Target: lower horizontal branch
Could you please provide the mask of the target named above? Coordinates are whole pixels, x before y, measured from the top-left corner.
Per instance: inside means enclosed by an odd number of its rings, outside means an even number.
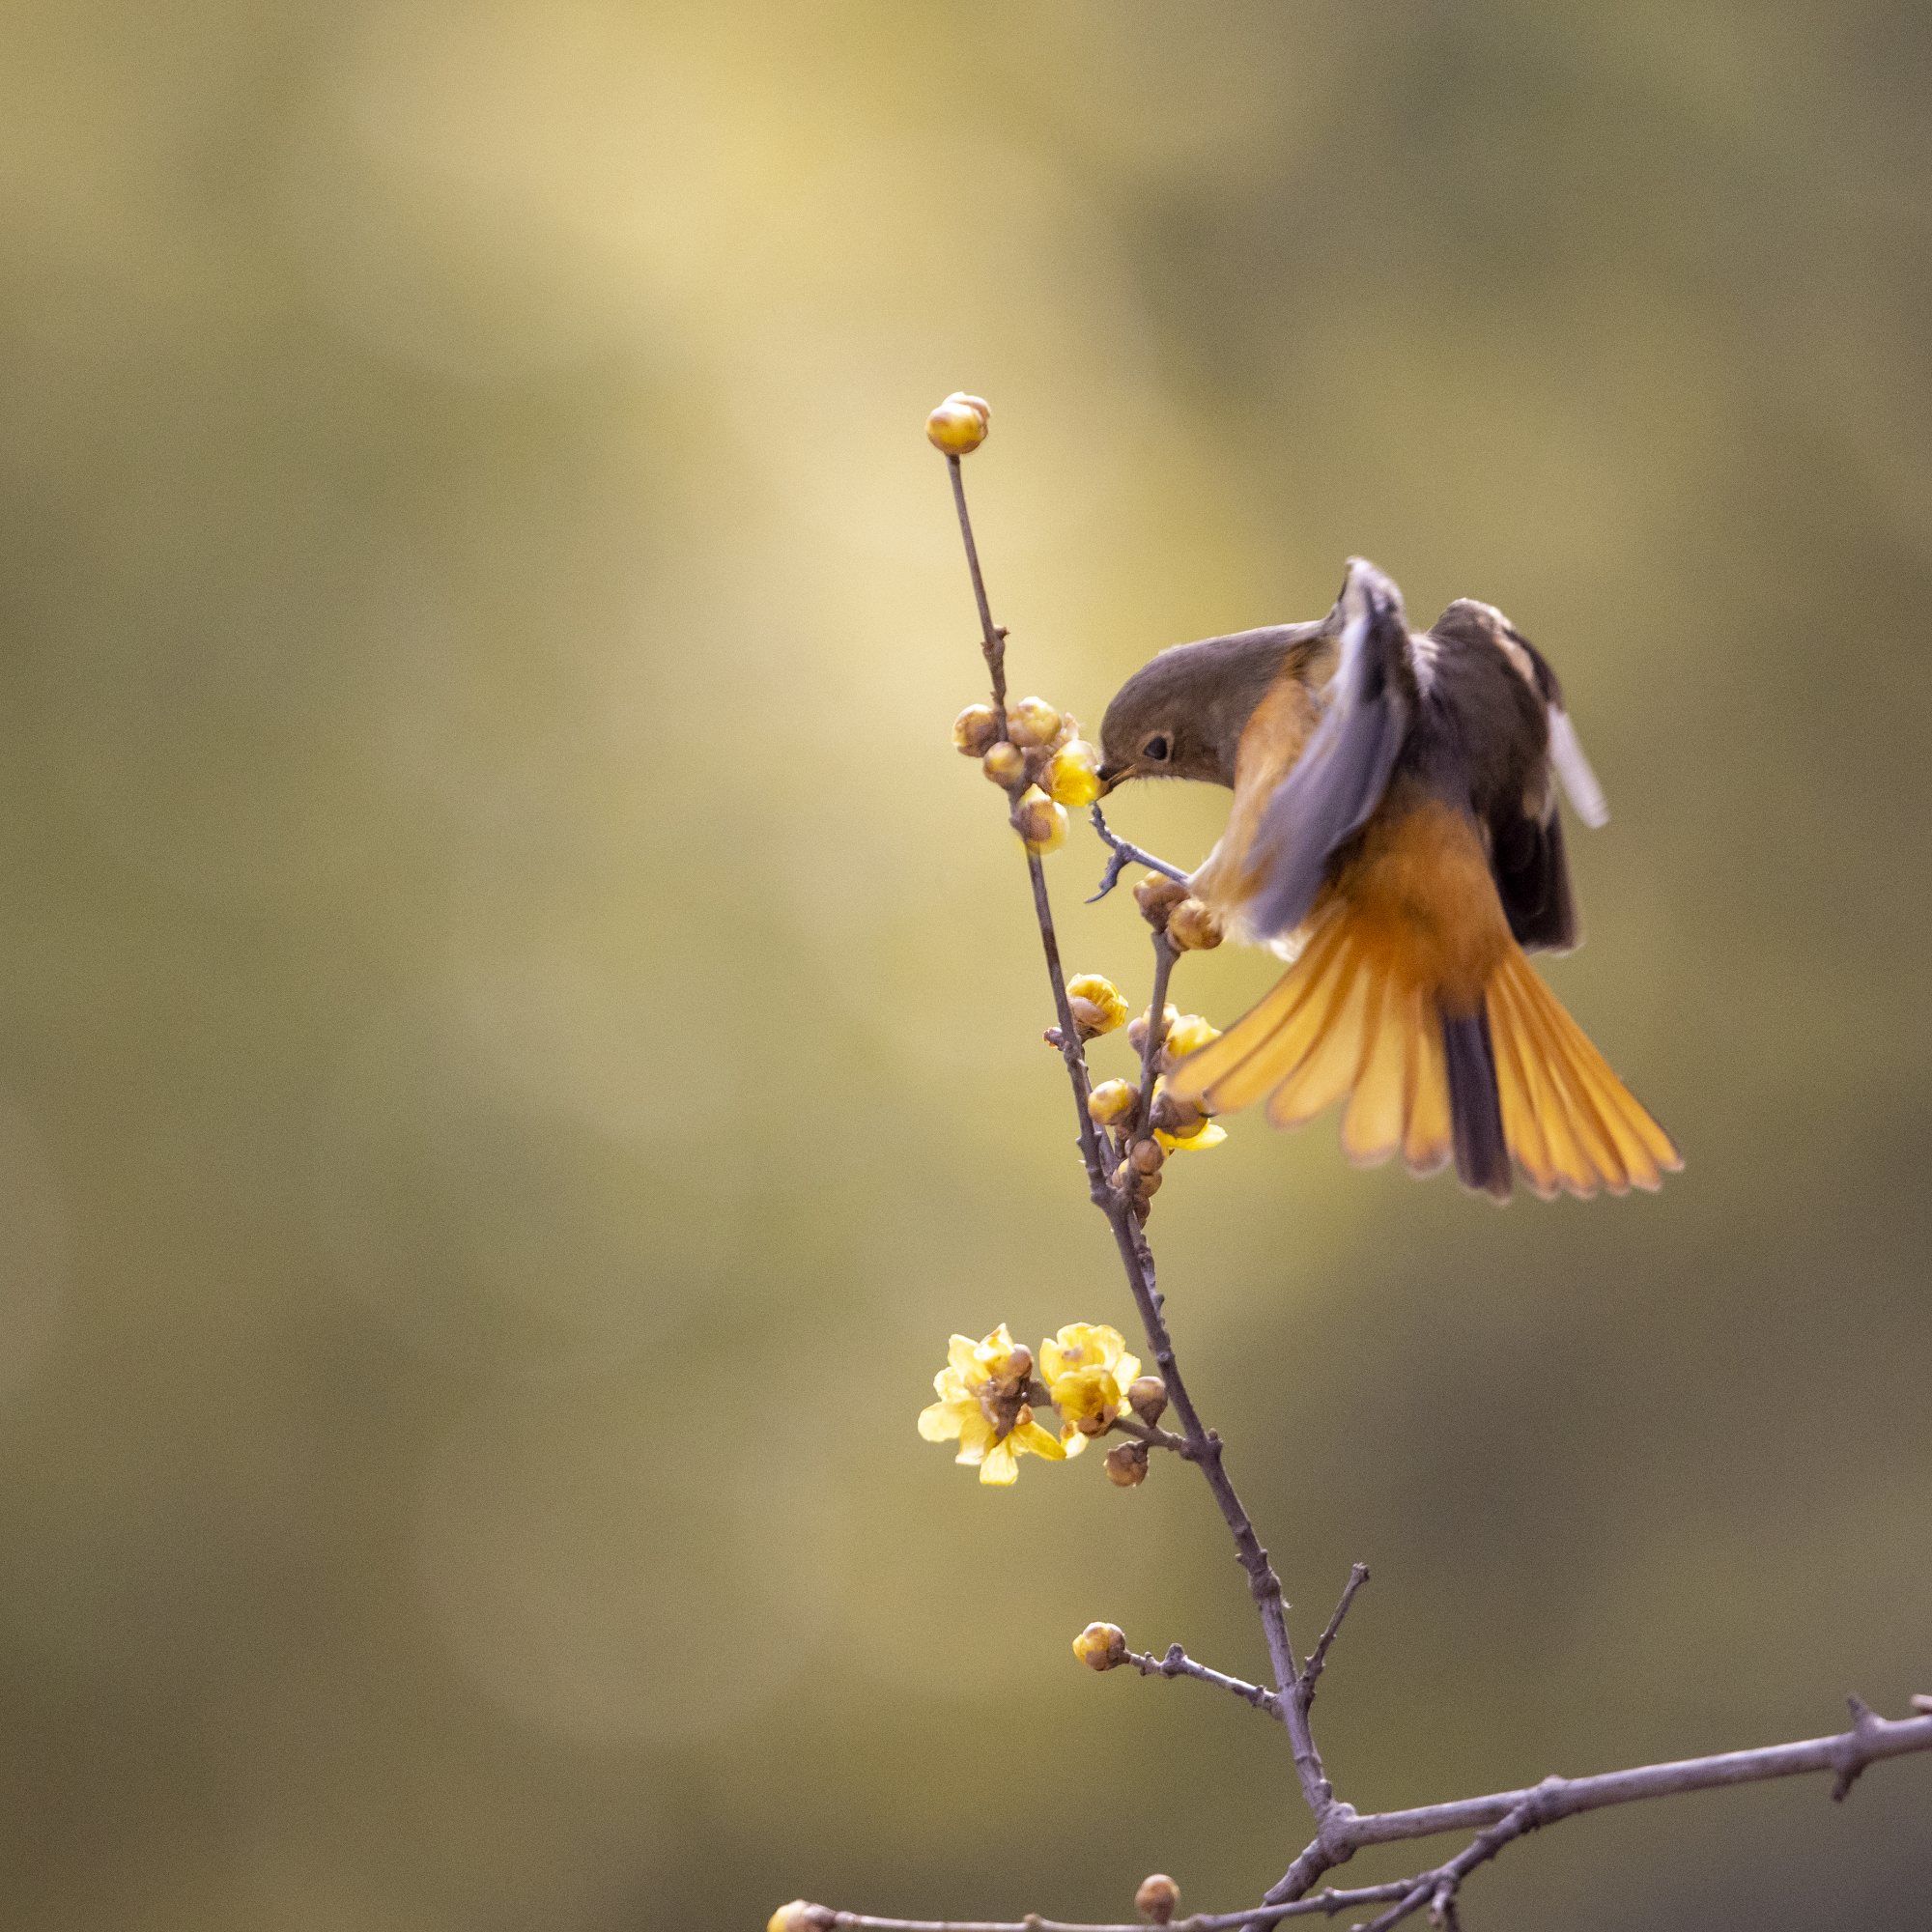
[[[1195,1915],[1172,1920],[1168,1932],[1247,1932],[1247,1928],[1266,1928],[1293,1917],[1332,1916],[1351,1907],[1382,1903],[1403,1897],[1415,1881],[1406,1880],[1345,1890],[1330,1889],[1288,1905],[1260,1905],[1233,1913]],[[1149,1932],[1145,1920],[1126,1922],[1063,1921],[1031,1915],[1017,1921],[911,1919],[876,1917],[822,1908],[809,1908],[811,1923],[830,1932]]]
[[[1606,1806],[1725,1786],[1825,1772],[1834,1773],[1843,1786],[1872,1762],[1932,1749],[1932,1715],[1888,1721],[1861,1706],[1851,1728],[1830,1736],[1577,1777],[1553,1778],[1539,1786],[1425,1806],[1363,1815],[1349,1821],[1342,1833],[1352,1848],[1480,1828],[1496,1823],[1536,1795],[1541,1823]]]
[[[1331,1815],[1321,1835],[1294,1862],[1267,1897],[1292,1901],[1316,1875],[1368,1846],[1512,1824],[1508,1836],[1594,1809],[1741,1784],[1827,1772],[1833,1774],[1833,1797],[1841,1799],[1867,1765],[1889,1758],[1932,1751],[1932,1714],[1885,1720],[1853,1697],[1854,1721],[1847,1730],[1825,1737],[1576,1777],[1551,1776],[1536,1786],[1422,1806],[1377,1813]]]

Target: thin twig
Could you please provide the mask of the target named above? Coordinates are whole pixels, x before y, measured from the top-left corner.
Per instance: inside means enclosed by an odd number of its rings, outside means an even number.
[[[1186,1460],[1192,1460],[1192,1446],[1184,1436],[1154,1425],[1146,1424],[1131,1416],[1116,1416],[1109,1425],[1109,1432],[1125,1435],[1148,1445],[1174,1453]]]
[[[1092,904],[1107,896],[1117,885],[1124,869],[1130,865],[1139,865],[1178,882],[1185,883],[1190,875],[1183,869],[1174,866],[1115,834],[1108,824],[1097,801],[1090,809],[1091,820],[1097,835],[1110,848],[1111,856],[1096,891],[1086,902]]]
[[[1510,1843],[1546,1821],[1540,1811],[1540,1795],[1544,1787],[1539,1787],[1520,1804],[1473,1841],[1463,1852],[1435,1870],[1421,1875],[1406,1894],[1366,1928],[1366,1932],[1388,1932],[1409,1915],[1427,1905],[1443,1919],[1451,1914],[1463,1880],[1477,1866],[1494,1858]]]
[[[1166,1040],[1165,1015],[1170,980],[1177,953],[1163,931],[1153,933],[1154,970],[1150,1004],[1147,1033],[1143,1047],[1142,1073],[1137,1119],[1140,1132],[1151,1132],[1151,1098]]]
[[[1364,1563],[1356,1562],[1353,1567],[1337,1605],[1307,1660],[1297,1681],[1297,1692],[1305,1703],[1312,1703],[1317,1682],[1324,1669],[1327,1656],[1356,1594],[1370,1579],[1370,1571]]]
[[[1181,1645],[1174,1643],[1164,1655],[1128,1651],[1124,1662],[1131,1664],[1143,1674],[1170,1678],[1185,1676],[1227,1690],[1255,1708],[1278,1716],[1279,1702],[1276,1694],[1261,1687],[1215,1670],[1199,1662],[1187,1655]]]

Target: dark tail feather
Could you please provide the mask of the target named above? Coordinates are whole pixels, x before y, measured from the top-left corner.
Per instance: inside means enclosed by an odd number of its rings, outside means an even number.
[[[1455,1159],[1459,1177],[1467,1187],[1488,1192],[1499,1203],[1510,1199],[1513,1185],[1511,1159],[1503,1130],[1495,1063],[1486,1007],[1471,1015],[1442,1017]]]

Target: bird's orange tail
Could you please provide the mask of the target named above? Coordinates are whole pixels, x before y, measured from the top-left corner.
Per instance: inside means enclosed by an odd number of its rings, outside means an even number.
[[[1276,1126],[1296,1126],[1346,1096],[1341,1131],[1344,1151],[1355,1164],[1377,1165],[1400,1149],[1412,1172],[1430,1174],[1455,1156],[1464,1181],[1507,1199],[1512,1154],[1535,1193],[1655,1190],[1682,1162],[1670,1139],[1616,1076],[1511,941],[1487,978],[1480,1009],[1461,1016],[1445,1011],[1440,987],[1415,969],[1387,924],[1336,906],[1320,919],[1303,952],[1277,986],[1221,1037],[1183,1061],[1168,1080],[1175,1096],[1224,1115],[1267,1097],[1267,1116]]]

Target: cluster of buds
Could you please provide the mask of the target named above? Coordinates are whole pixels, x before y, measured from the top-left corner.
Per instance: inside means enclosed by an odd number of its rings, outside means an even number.
[[[1011,823],[1031,852],[1053,851],[1065,838],[1066,808],[1090,805],[1099,796],[1099,753],[1080,735],[1078,722],[1037,696],[1009,702],[1004,712],[987,703],[968,706],[953,723],[953,744],[963,755],[978,757],[987,778],[1007,793],[1011,803]]]
[[[1203,901],[1191,895],[1185,884],[1161,874],[1149,873],[1134,889],[1134,897],[1145,919],[1154,930],[1164,933],[1177,952],[1210,950],[1222,944],[1225,934],[1221,919]]]

